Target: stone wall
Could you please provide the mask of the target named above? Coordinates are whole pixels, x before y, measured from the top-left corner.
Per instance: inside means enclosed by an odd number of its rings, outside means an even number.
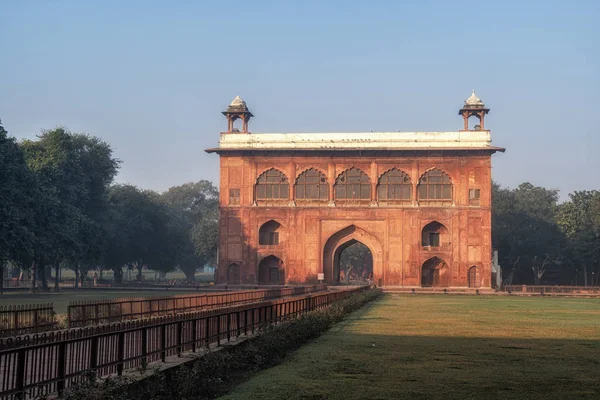
[[[336,152],[329,155],[280,151],[276,153],[221,153],[220,243],[217,282],[227,282],[227,267],[233,263],[240,265],[240,283],[256,283],[258,263],[265,257],[273,255],[282,260],[286,283],[315,283],[319,272],[327,272],[331,262],[326,247],[333,250],[349,240],[358,240],[370,248],[373,256],[375,282],[387,285],[421,286],[421,266],[430,258],[436,256],[446,262],[450,274],[449,285],[455,287],[468,286],[468,268],[477,267],[477,286],[491,287],[491,151],[415,151],[410,154],[390,155],[384,152],[367,156],[358,156]],[[292,199],[261,204],[254,200],[254,186],[258,175],[271,168],[275,168],[287,175],[291,188],[299,174],[312,167],[325,174],[329,183],[330,198],[328,202],[311,206],[297,204]],[[453,203],[443,207],[423,206],[416,201],[416,185],[421,175],[432,168],[442,169],[453,181]],[[370,177],[372,198],[365,204],[336,204],[333,200],[333,184],[338,175],[351,167],[359,168]],[[412,200],[403,205],[387,206],[379,205],[375,196],[377,181],[382,174],[394,167],[408,174],[413,184]],[[421,230],[433,220],[442,224],[448,229],[449,243],[443,243],[438,247],[429,248],[421,246]],[[260,226],[273,219],[281,224],[279,245],[274,246],[259,246],[258,234]],[[480,189],[479,205],[469,205],[469,189]],[[239,205],[229,205],[230,189],[240,189]]]

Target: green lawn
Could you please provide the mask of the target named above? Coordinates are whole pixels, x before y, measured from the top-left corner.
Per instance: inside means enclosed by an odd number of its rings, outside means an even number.
[[[192,295],[201,293],[201,291],[189,290],[185,291],[175,290],[139,290],[135,289],[127,290],[84,289],[75,291],[71,290],[64,290],[57,293],[53,292],[30,294],[23,292],[6,292],[0,296],[0,306],[48,303],[54,303],[54,311],[58,314],[66,313],[69,301],[91,300],[110,299],[124,297],[167,297],[180,294],[185,294]]]
[[[230,399],[504,399],[600,399],[600,299],[552,298],[477,296],[449,296],[387,295],[357,312],[312,343],[302,347],[278,366],[259,373],[223,398]]]

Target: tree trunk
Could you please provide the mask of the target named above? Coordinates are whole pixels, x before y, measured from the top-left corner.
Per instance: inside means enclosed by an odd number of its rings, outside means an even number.
[[[36,291],[36,282],[35,284],[36,278],[36,263],[37,262],[33,261],[30,270],[30,288],[29,293],[35,293]]]
[[[5,266],[5,262],[4,260],[0,260],[0,294],[3,294],[4,284],[4,276]]]
[[[81,266],[80,264],[77,264],[77,267],[80,272],[79,274],[80,276],[80,287],[83,288],[84,286],[84,281],[87,275],[87,271],[82,271]]]
[[[187,279],[188,280],[192,283],[195,282],[195,274],[196,270],[195,267],[193,268],[181,268],[185,275]]]
[[[76,265],[74,269],[75,274],[75,278],[74,289],[76,289],[78,288],[79,276],[79,269],[77,265]]]
[[[141,260],[137,263],[138,274],[137,278],[138,282],[142,282],[142,270],[143,266]]]
[[[534,285],[538,285],[538,287],[541,283],[541,276],[544,275],[539,273],[541,272],[535,269],[534,270]]]
[[[41,285],[43,291],[47,291],[48,289],[47,281],[46,276],[46,267],[45,265],[41,265],[39,268],[39,278]]]
[[[87,271],[84,271],[80,264],[78,264],[77,267],[79,271],[79,275],[80,283],[79,287],[83,289],[84,287],[84,283],[85,279],[87,276]]]
[[[113,274],[113,278],[115,283],[122,283],[123,277],[123,272],[122,267],[114,267],[112,268]]]
[[[54,264],[55,270],[55,283],[54,287],[56,292],[60,291],[59,290],[60,272],[60,262],[57,260],[55,260],[55,266]]]
[[[583,266],[584,284],[584,286],[588,287],[588,275],[587,264],[584,263]]]

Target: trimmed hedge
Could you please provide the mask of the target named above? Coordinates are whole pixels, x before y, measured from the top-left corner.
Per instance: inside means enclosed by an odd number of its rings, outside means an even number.
[[[140,381],[135,381],[125,378],[107,379],[100,383],[92,377],[74,389],[67,391],[63,397],[68,400],[108,400],[147,399],[162,400],[211,399],[224,394],[241,382],[250,378],[257,371],[279,364],[290,352],[295,350],[308,341],[317,337],[345,318],[346,315],[378,297],[382,293],[380,289],[370,289],[334,303],[330,307],[314,311],[275,325],[267,325],[261,328],[255,337],[236,345],[203,355],[192,363],[154,374]]]

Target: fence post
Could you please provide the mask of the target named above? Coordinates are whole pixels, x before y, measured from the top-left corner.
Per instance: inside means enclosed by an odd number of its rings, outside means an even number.
[[[15,336],[18,335],[19,323],[19,313],[16,309],[14,312],[14,334]]]
[[[164,362],[166,361],[166,323],[164,323],[160,326],[161,330],[160,346],[161,352],[161,361]]]
[[[23,348],[18,351],[17,356],[17,360],[16,383],[16,389],[18,390],[17,394],[24,396],[23,390],[24,384],[26,350]],[[60,351],[60,345],[59,348]],[[59,359],[60,361],[60,356]]]
[[[191,327],[192,333],[191,331],[192,339],[192,352],[196,352],[197,336],[197,326],[198,320],[194,319],[191,321],[192,325]]]
[[[240,335],[240,311],[236,311],[236,329],[237,335],[235,336],[239,337]]]
[[[90,357],[90,369],[95,370],[98,364],[98,342],[99,340],[97,336],[93,336],[91,340]]]
[[[221,327],[221,326],[221,314],[217,315],[217,346],[220,346]]]
[[[66,344],[64,340],[66,338],[62,336],[63,341],[60,342],[58,346],[57,369],[58,380],[57,385],[57,391],[59,395],[62,395],[63,391],[65,387],[65,376]]]
[[[34,332],[37,333],[38,331],[38,311],[39,310],[35,309],[33,311],[33,324]]]
[[[142,348],[142,366],[144,366],[144,369],[147,364],[147,329],[145,326],[142,330],[141,344]]]
[[[251,320],[252,334],[254,334],[255,328],[255,309],[254,307],[251,311]]]
[[[248,310],[247,308],[244,312],[244,335],[247,336],[248,317]]]
[[[179,321],[178,321],[176,325],[177,345],[177,356],[181,358],[182,348],[182,326],[183,322],[181,320]]]
[[[231,313],[228,312],[227,315],[227,340],[229,343],[231,336]]]
[[[124,366],[124,357],[125,343],[124,345],[125,339],[125,332],[120,332],[118,335],[118,357],[117,372],[118,376],[121,376],[123,372]]]
[[[208,349],[210,345],[210,317],[206,317],[205,322],[205,340],[206,348]]]

